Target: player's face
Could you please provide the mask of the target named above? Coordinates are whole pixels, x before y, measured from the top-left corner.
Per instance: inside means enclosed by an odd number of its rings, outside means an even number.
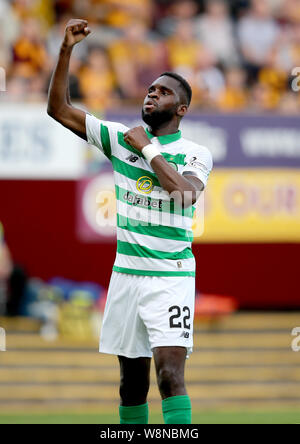
[[[172,120],[177,113],[177,110],[180,104],[180,97],[178,91],[178,80],[165,76],[159,78],[149,87],[147,96],[145,98],[142,113],[143,120],[152,127]]]

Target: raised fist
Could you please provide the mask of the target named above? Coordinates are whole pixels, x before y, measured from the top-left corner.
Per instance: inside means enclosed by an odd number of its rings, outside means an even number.
[[[91,33],[90,29],[88,27],[88,23],[86,20],[76,19],[72,19],[67,23],[65,31],[64,42],[67,46],[71,47],[78,43],[85,38]]]

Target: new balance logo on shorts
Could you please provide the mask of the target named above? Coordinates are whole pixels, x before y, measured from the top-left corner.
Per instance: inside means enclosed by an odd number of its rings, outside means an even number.
[[[180,337],[185,337],[183,338],[188,339],[189,337],[189,333],[184,331],[183,331]]]

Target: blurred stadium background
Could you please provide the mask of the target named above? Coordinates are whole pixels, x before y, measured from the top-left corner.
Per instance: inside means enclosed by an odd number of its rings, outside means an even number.
[[[140,110],[146,87],[164,70],[173,70],[185,76],[191,83],[194,93],[192,109],[182,126],[184,136],[208,147],[213,154],[215,167],[205,197],[205,233],[194,242],[193,249],[198,262],[194,353],[187,364],[187,384],[193,402],[195,423],[300,422],[300,354],[292,350],[292,330],[300,325],[299,261],[300,247],[300,131],[299,127],[300,87],[297,77],[300,68],[300,0],[179,0],[0,0],[0,232],[0,326],[6,330],[6,352],[0,352],[0,422],[80,422],[117,423],[118,387],[118,368],[116,358],[97,354],[99,329],[115,252],[114,202],[99,197],[114,191],[111,168],[103,156],[51,120],[46,113],[47,89],[68,18],[80,17],[88,20],[93,33],[75,49],[70,68],[70,89],[73,102],[102,118],[124,122],[131,126],[141,123]],[[150,396],[152,422],[162,422],[159,396],[153,372]]]

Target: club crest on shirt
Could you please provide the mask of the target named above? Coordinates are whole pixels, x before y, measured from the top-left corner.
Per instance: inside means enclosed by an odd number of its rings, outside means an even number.
[[[152,179],[146,176],[143,176],[139,178],[136,183],[136,187],[139,192],[146,194],[150,194],[154,187]]]

